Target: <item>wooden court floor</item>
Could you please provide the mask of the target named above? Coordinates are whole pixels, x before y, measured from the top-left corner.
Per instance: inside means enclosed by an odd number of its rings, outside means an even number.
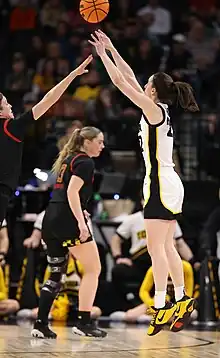
[[[187,330],[176,334],[165,330],[161,332],[155,337],[148,337],[146,334],[146,327],[135,327],[115,325],[108,329],[108,337],[101,339],[84,338],[72,335],[71,328],[58,326],[53,328],[58,334],[58,340],[38,340],[30,338],[30,324],[24,323],[20,325],[0,325],[0,358],[69,358],[73,357],[78,358],[131,358],[135,357],[146,358],[209,358],[220,357],[220,331],[205,331]]]

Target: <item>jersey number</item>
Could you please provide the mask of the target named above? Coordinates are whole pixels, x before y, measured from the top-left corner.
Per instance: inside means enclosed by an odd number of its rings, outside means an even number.
[[[139,143],[139,144],[141,148],[142,153],[144,149],[143,148],[143,141],[141,135],[138,135]]]
[[[173,137],[173,130],[171,125],[171,121],[169,117],[167,119],[167,124],[169,127],[169,131],[168,129],[167,136],[169,137]]]
[[[168,137],[173,137],[173,131],[171,126],[170,126],[168,131],[167,134]]]
[[[139,240],[144,239],[146,239],[146,231],[144,230],[142,231],[137,232],[137,236]]]
[[[63,178],[65,171],[67,167],[67,164],[62,164],[59,174],[57,178],[57,183],[62,183],[63,182]]]

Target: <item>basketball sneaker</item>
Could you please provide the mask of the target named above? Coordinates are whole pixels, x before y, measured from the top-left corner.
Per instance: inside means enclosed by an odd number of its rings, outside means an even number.
[[[75,325],[72,329],[72,332],[75,334],[82,336],[86,336],[99,338],[103,338],[107,336],[107,332],[106,332],[102,330],[97,327],[95,322],[94,321],[88,322],[90,323],[85,324],[80,321],[77,321]]]
[[[154,307],[150,307],[152,308],[148,311],[146,312],[148,313],[151,311],[153,314],[153,316],[149,326],[147,334],[150,336],[156,335],[156,334],[160,332],[164,325],[171,319],[174,314],[176,310],[176,305],[169,302],[166,302],[165,306],[162,308],[158,309]]]
[[[37,320],[34,324],[34,326],[31,332],[31,336],[35,338],[41,338],[56,339],[57,337],[56,333],[49,329],[48,325],[43,324],[41,321]]]
[[[176,302],[176,310],[173,321],[169,329],[173,332],[178,332],[184,328],[189,323],[190,317],[192,313],[196,307],[196,300],[185,295],[184,296],[181,300],[180,300]]]

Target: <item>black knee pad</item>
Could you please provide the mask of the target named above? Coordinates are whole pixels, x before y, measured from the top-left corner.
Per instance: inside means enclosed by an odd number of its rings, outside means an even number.
[[[46,281],[42,289],[42,290],[50,292],[53,296],[57,295],[60,289],[62,276],[66,273],[68,262],[68,255],[64,256],[66,257],[53,257],[47,256],[47,258],[51,274],[50,275],[50,279]]]
[[[66,273],[68,262],[68,255],[61,257],[55,257],[47,256],[47,260],[50,268],[51,275],[56,273],[57,275],[60,274],[61,276]]]
[[[55,298],[59,292],[61,287],[61,281],[57,282],[50,279],[45,282],[43,288],[42,286],[42,291],[46,291],[50,293]]]

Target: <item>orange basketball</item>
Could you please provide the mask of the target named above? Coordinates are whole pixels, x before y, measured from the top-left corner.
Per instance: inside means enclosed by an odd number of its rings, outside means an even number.
[[[109,12],[109,1],[107,0],[81,0],[79,9],[81,15],[84,19],[85,20],[90,23],[98,23],[105,19]]]

